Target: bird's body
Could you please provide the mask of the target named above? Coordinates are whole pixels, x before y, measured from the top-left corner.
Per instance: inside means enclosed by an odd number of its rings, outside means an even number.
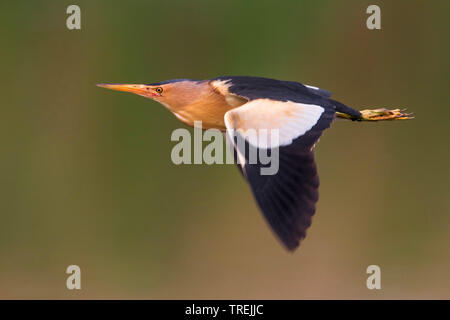
[[[262,162],[251,163],[247,155],[235,145],[235,155],[241,159],[239,166],[244,176],[249,183],[255,198],[266,219],[278,237],[289,250],[295,249],[306,234],[306,229],[310,226],[318,196],[319,181],[314,158],[313,149],[321,134],[337,116],[347,119],[361,121],[396,120],[410,119],[409,115],[398,109],[393,110],[381,109],[358,111],[330,98],[331,93],[325,90],[295,82],[256,77],[236,76],[227,76],[201,81],[185,79],[179,79],[145,85],[125,84],[102,84],[98,86],[135,93],[160,102],[185,124],[193,126],[195,121],[201,121],[203,130],[213,128],[229,132],[236,132],[245,142],[248,148],[277,150],[279,155],[279,168],[275,175],[261,175],[261,170],[264,166]],[[276,132],[277,140],[264,139],[257,133],[265,131]]]

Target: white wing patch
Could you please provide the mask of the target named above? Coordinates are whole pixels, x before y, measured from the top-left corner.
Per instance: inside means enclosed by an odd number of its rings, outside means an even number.
[[[237,108],[231,110],[226,113],[224,118],[227,131],[235,131],[249,142],[253,146],[259,148],[274,148],[291,144],[293,140],[304,134],[312,128],[317,122],[324,111],[323,107],[311,104],[305,104],[288,101],[285,102],[268,99],[255,99]]]

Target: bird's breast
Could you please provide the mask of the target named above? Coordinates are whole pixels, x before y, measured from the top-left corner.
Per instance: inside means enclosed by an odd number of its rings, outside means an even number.
[[[228,96],[224,96],[215,92],[213,92],[204,97],[203,97],[183,107],[178,110],[174,111],[175,116],[181,121],[187,125],[194,126],[194,121],[202,121],[202,129],[210,129],[212,128],[224,131],[226,128],[224,121],[224,116],[227,111],[238,107],[247,102],[247,100],[237,97],[229,95]]]

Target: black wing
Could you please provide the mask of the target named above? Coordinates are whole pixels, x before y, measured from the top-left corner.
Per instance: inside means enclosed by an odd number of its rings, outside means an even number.
[[[210,80],[213,81],[229,81],[228,91],[232,94],[247,98],[249,100],[264,98],[267,98],[279,101],[286,101],[288,100],[296,102],[315,104],[319,101],[323,100],[325,101],[332,95],[329,91],[315,87],[301,84],[302,83],[291,81],[284,81],[273,79],[260,77],[240,76],[224,76]]]
[[[259,160],[255,163],[250,163],[249,155],[252,150],[258,154],[260,147],[246,138],[245,143],[245,149],[239,148],[235,138],[235,150],[246,158],[241,164],[244,175],[250,185],[253,194],[265,218],[275,233],[286,247],[290,250],[294,250],[306,235],[306,230],[310,226],[318,196],[319,179],[314,159],[313,148],[323,130],[329,127],[334,118],[334,106],[325,99],[322,95],[313,93],[306,87],[295,83],[283,82],[280,86],[268,79],[253,81],[245,77],[245,84],[239,77],[239,81],[231,80],[230,93],[247,98],[250,102],[228,112],[225,118],[227,128],[241,133],[245,138],[245,127],[277,127],[278,120],[280,131],[285,130],[283,124],[287,127],[291,127],[296,123],[307,126],[301,121],[302,113],[294,114],[293,118],[286,118],[284,111],[301,106],[305,111],[304,118],[313,118],[307,109],[320,107],[324,110],[318,117],[311,120],[315,123],[302,134],[295,137],[295,130],[288,133],[294,135],[291,142],[278,146],[270,146],[268,150],[269,154],[278,150],[279,158],[279,168],[277,173],[273,175],[261,175],[261,169],[270,166],[262,164]],[[261,120],[261,113],[269,113],[266,119]],[[258,123],[252,123],[252,118],[259,118]],[[280,112],[271,113],[266,110],[279,110]],[[280,122],[278,117],[285,118]],[[242,122],[247,119],[247,124]]]

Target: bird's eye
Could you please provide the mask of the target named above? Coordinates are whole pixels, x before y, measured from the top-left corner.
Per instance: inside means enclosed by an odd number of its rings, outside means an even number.
[[[158,93],[161,94],[163,92],[163,88],[162,87],[158,87],[154,90]]]

